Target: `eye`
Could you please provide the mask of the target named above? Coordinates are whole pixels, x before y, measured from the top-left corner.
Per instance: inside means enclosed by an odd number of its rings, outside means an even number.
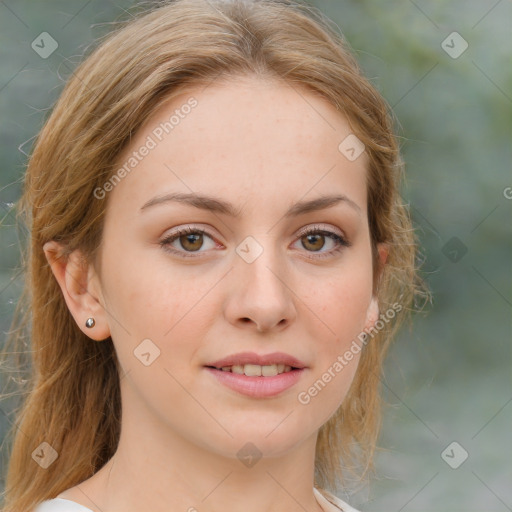
[[[218,246],[212,236],[203,229],[191,226],[178,229],[162,240],[159,243],[165,251],[183,257],[197,257],[205,251],[201,251],[202,248],[212,249]],[[309,253],[317,253],[310,256],[314,258],[322,258],[331,256],[336,253],[352,245],[342,235],[336,232],[324,229],[319,226],[312,226],[301,232],[300,237],[295,243],[300,242],[302,246]],[[331,249],[322,251],[327,244],[333,246]],[[210,239],[210,248],[205,242],[205,237]],[[326,238],[330,243],[326,244]]]
[[[318,253],[311,256],[314,258],[322,258],[331,256],[347,247],[352,246],[350,242],[340,234],[336,232],[324,229],[318,226],[314,226],[308,228],[301,233],[298,241],[309,252]],[[334,247],[329,250],[321,251],[326,245],[325,239],[330,239],[330,243],[326,244]]]
[[[213,248],[217,245],[210,235],[207,234],[205,230],[189,226],[188,227],[179,229],[159,242],[165,251],[185,257],[196,257],[196,254],[186,254],[189,253],[205,252],[199,250],[204,247],[204,237],[208,237],[213,242],[209,248]],[[172,246],[175,242],[180,244],[182,251]]]

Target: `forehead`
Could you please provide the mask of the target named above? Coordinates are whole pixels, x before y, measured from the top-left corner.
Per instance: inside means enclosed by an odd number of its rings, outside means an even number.
[[[310,198],[335,191],[351,196],[364,209],[366,202],[366,154],[350,162],[338,147],[352,133],[348,121],[325,99],[303,87],[281,81],[259,78],[244,77],[214,82],[206,86],[192,87],[159,107],[138,131],[118,161],[117,168],[130,169],[112,191],[110,200],[125,210],[143,204],[153,195],[171,192],[199,192],[222,196],[238,205],[247,199],[254,206],[281,202],[285,206],[307,194]]]

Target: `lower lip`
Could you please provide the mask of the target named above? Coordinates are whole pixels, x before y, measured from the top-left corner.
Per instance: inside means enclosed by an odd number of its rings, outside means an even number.
[[[250,397],[259,398],[272,397],[277,395],[290,388],[298,382],[305,369],[297,369],[274,376],[267,377],[257,376],[248,376],[220,370],[209,367],[205,368],[223,384],[233,390]]]

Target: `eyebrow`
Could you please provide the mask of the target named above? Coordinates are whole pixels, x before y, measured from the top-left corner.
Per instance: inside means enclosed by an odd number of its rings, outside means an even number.
[[[147,201],[140,209],[140,213],[154,206],[164,204],[170,202],[177,202],[184,203],[197,208],[230,216],[236,218],[240,217],[241,208],[236,209],[232,204],[215,197],[193,193],[171,193],[155,197]],[[291,206],[284,215],[285,218],[292,217],[311,212],[325,209],[341,203],[347,204],[360,215],[361,209],[358,204],[343,194],[323,196],[318,198],[306,201],[300,201]]]

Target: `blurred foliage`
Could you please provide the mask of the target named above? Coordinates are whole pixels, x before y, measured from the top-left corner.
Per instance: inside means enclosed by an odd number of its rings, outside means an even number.
[[[510,446],[511,289],[511,223],[512,199],[505,198],[504,189],[511,187],[512,53],[511,36],[512,4],[506,1],[445,1],[309,0],[338,26],[357,56],[363,69],[394,110],[408,172],[403,195],[410,208],[424,253],[423,273],[435,297],[427,315],[416,315],[413,328],[402,332],[390,352],[383,389],[387,402],[381,445],[387,449],[377,457],[378,478],[373,479],[370,490],[347,498],[362,510],[503,510],[512,507],[511,467],[503,446]],[[83,52],[93,40],[108,32],[113,20],[127,19],[133,1],[48,0],[44,2],[6,0],[0,3],[0,115],[0,217],[5,217],[0,232],[0,324],[5,334],[22,283],[15,271],[19,261],[19,235],[13,227],[14,217],[10,206],[19,196],[22,176],[33,140]],[[442,450],[455,439],[469,452],[469,459],[455,472],[440,457]],[[59,49],[47,59],[41,59],[30,47],[31,42],[44,30],[59,42]],[[468,42],[468,49],[457,59],[451,58],[440,45],[455,30]],[[449,242],[455,236],[468,251],[456,262],[449,259]],[[0,404],[1,433],[8,427],[8,404]]]

